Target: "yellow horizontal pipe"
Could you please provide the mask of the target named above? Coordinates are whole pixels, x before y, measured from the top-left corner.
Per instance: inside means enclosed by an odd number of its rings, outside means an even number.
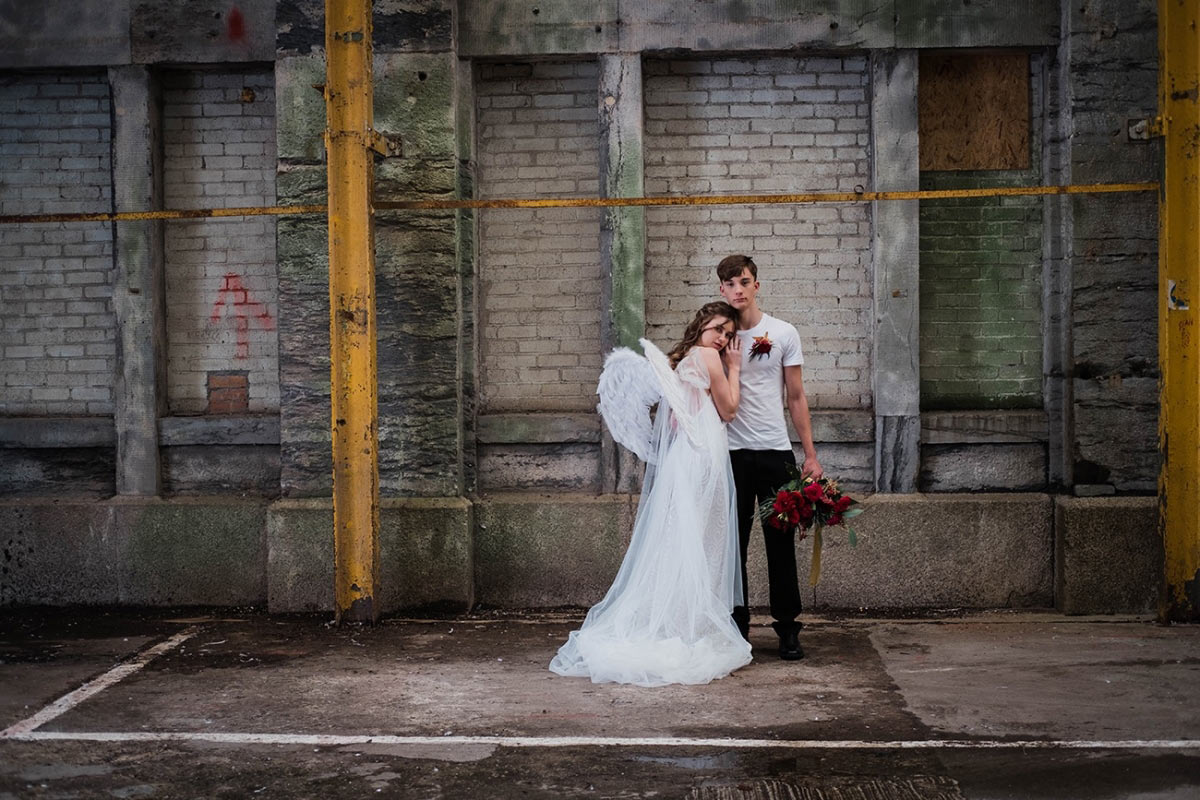
[[[422,210],[512,208],[658,206],[744,205],[874,202],[879,201],[954,199],[1017,196],[1077,195],[1144,192],[1159,191],[1158,182],[1128,183],[934,190],[743,195],[629,197],[592,198],[588,197],[470,200],[374,201],[371,206],[376,210]],[[133,212],[21,215],[0,215],[0,224],[20,224],[58,222],[125,221],[250,216],[280,216],[327,213],[326,205],[275,206]]]

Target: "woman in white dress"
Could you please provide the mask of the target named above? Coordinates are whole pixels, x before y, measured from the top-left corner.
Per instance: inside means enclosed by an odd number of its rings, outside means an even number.
[[[629,549],[608,594],[590,610],[580,630],[572,632],[549,666],[559,675],[589,677],[594,683],[613,682],[650,686],[707,683],[751,662],[751,649],[729,615],[741,596],[735,499],[724,423],[735,415],[739,401],[740,345],[736,332],[737,311],[724,302],[702,306],[668,357],[643,338],[644,358],[623,347],[609,355],[599,381],[600,411],[613,437],[648,463]],[[659,405],[652,423],[648,408]]]

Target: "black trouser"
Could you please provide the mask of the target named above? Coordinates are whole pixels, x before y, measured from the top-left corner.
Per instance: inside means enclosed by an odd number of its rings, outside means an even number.
[[[757,450],[730,450],[730,458],[736,490],[743,597],[742,604],[734,609],[733,618],[743,632],[747,631],[749,620],[746,563],[751,529],[760,503],[776,496],[778,488],[792,478],[791,468],[795,467],[795,457],[793,451]],[[775,619],[774,628],[779,635],[803,627],[797,618],[801,610],[801,597],[798,583],[794,532],[780,530],[772,526],[763,526],[768,572],[771,616]]]

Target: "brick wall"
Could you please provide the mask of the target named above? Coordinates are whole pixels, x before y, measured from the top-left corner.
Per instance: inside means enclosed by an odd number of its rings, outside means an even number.
[[[0,322],[0,415],[111,415],[115,363],[115,324],[111,306],[112,244],[110,223],[56,223],[0,226]],[[110,99],[106,77],[93,74],[27,75],[0,77],[0,214],[25,214],[111,211],[110,132]]]
[[[1036,197],[923,200],[920,205],[920,389],[923,409],[1041,408],[1043,404],[1042,377],[1042,264],[1043,198]],[[1037,185],[1041,180],[1041,118],[1040,67],[1035,64],[1031,84],[1031,166],[1028,170],[926,171],[920,176],[920,189],[976,188]]]
[[[479,221],[480,323],[480,411],[593,410],[595,385],[601,363],[599,234],[600,212],[594,209],[483,210]],[[481,197],[557,196],[594,195],[598,192],[597,66],[593,61],[555,64],[481,65],[477,82],[477,124],[478,190]]]
[[[645,66],[645,136],[646,190],[648,194],[718,194],[844,191],[869,187],[869,74],[864,56],[666,61],[648,61]],[[753,256],[762,280],[761,308],[796,325],[805,351],[805,385],[813,407],[870,407],[871,287],[869,210],[862,205],[648,208],[646,296],[648,337],[665,346],[676,340],[698,306],[717,297],[715,266],[726,254],[743,253]]]
[[[247,373],[248,407],[252,413],[279,409],[275,221],[271,216],[217,219],[168,221],[165,229],[168,348],[168,401],[172,413],[202,413],[208,410],[208,374],[233,370]],[[272,205],[275,201],[274,177],[276,168],[274,78],[270,71],[175,71],[163,75],[164,191],[167,208],[200,208]]]

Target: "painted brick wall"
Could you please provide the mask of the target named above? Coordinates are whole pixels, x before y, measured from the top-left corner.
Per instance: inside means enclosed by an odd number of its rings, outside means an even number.
[[[209,372],[246,371],[250,412],[275,411],[279,405],[275,223],[272,216],[216,219],[167,221],[165,231],[168,347],[168,401],[172,413],[202,413],[208,410],[207,388]],[[201,208],[274,205],[276,164],[274,78],[270,71],[173,71],[163,76],[164,191],[167,208]]]
[[[57,223],[0,227],[0,353],[0,415],[111,415],[115,364],[115,324],[111,306],[112,250],[110,223]],[[31,74],[0,77],[0,214],[95,212],[111,211],[110,102],[106,76],[91,74]]]
[[[1042,404],[1042,199],[1035,198],[992,198],[922,201],[920,212],[920,382],[922,406],[927,409],[1040,408]],[[975,188],[1036,183],[1038,176],[1025,173],[932,172],[921,175],[921,189]]]
[[[480,319],[480,410],[486,412],[553,410],[588,411],[595,407],[594,391],[601,363],[599,233],[601,214],[595,209],[483,210],[479,221]],[[593,61],[555,64],[482,65],[477,80],[477,126],[478,188],[481,197],[596,195],[598,188],[597,66]]]
[[[931,409],[1041,408],[1043,404],[1042,375],[1042,301],[1043,199],[1036,197],[922,200],[919,214],[920,288],[920,384],[922,408]],[[1024,170],[960,171],[925,171],[920,176],[920,189],[976,188],[1036,185],[1041,182],[1041,129],[1043,110],[1039,64],[1031,65],[1031,168]]]
[[[663,61],[648,61],[645,66],[645,136],[646,190],[648,194],[735,194],[851,190],[869,187],[869,73],[864,56]],[[647,325],[649,338],[665,346],[676,340],[698,306],[717,297],[716,263],[728,253],[751,254],[760,270],[760,307],[798,327],[805,352],[805,386],[813,407],[849,408],[870,406],[871,291],[869,210],[864,205],[778,206],[651,208],[647,209]]]

